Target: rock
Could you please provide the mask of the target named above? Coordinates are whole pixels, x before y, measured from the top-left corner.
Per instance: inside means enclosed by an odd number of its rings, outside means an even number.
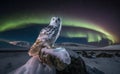
[[[56,74],[88,74],[86,70],[86,68],[85,64],[83,60],[78,54],[71,50],[66,50],[68,51],[71,58],[71,64],[67,66],[64,70],[60,71],[59,72],[57,69]]]
[[[62,70],[68,65],[71,63],[71,59],[69,54],[66,50],[66,49],[62,47],[58,47],[53,49],[44,48],[42,49],[40,55],[39,53],[40,60],[41,62],[46,64],[50,66],[54,66],[57,70],[61,71]]]
[[[113,57],[113,54],[107,53],[101,53],[95,56],[98,57],[106,57],[110,58]]]
[[[115,56],[120,57],[120,53],[118,51],[117,53],[116,51]]]
[[[86,67],[88,74],[105,74],[105,73],[101,71],[94,67],[92,69],[90,66],[86,66]]]

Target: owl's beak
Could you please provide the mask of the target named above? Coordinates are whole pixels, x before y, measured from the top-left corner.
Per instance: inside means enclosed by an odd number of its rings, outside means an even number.
[[[57,23],[57,20],[54,22]]]

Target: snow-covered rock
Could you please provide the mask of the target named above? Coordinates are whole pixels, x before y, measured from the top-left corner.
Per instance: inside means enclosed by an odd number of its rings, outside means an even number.
[[[27,61],[29,62],[25,62],[27,63],[25,64],[19,68],[9,73],[10,74],[55,74],[55,72],[56,72],[54,67],[51,67],[45,64],[43,64],[39,61],[38,56],[35,56],[31,58]]]

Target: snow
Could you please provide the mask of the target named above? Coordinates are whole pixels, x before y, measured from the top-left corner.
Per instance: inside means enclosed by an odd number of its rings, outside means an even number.
[[[56,72],[55,68],[47,65],[46,64],[42,64],[38,59],[38,56],[33,56],[35,57],[30,58],[27,63],[22,66],[16,70],[12,72],[8,73],[11,74],[55,74]]]
[[[105,74],[119,74],[120,72],[120,57],[104,58],[93,58],[95,59],[85,58],[83,56],[83,58],[85,62],[85,64],[94,69],[97,69],[101,71]]]
[[[108,46],[99,48],[102,49],[107,50],[105,49],[110,50],[120,50],[120,45],[112,45]]]
[[[7,52],[5,53],[0,53],[0,74],[6,74],[11,71],[15,69],[16,69],[24,64],[26,63],[24,62],[27,62],[29,58],[30,58],[26,52],[20,52],[22,53],[18,52],[13,52],[9,53]]]
[[[8,52],[10,53],[6,52],[1,52],[0,55],[0,74],[8,74],[6,73],[13,71],[11,72],[16,72],[16,70],[14,69],[21,70],[19,69],[24,70],[26,70],[25,68],[29,68],[25,66],[28,65],[29,65],[32,69],[34,66],[32,68],[31,66],[33,65],[32,63],[34,62],[34,64],[35,65],[37,66],[35,70],[38,71],[36,70],[37,68],[38,67],[40,69],[41,69],[41,66],[43,71],[41,72],[48,70],[46,71],[50,71],[51,74],[53,72],[54,74],[54,68],[53,66],[51,71],[51,68],[49,66],[38,64],[36,57],[31,58],[31,57],[28,56],[27,52]],[[82,57],[83,61],[84,60],[87,67],[87,72],[88,70],[89,74],[119,74],[120,72],[120,57],[119,57],[113,56],[115,57],[107,58],[88,58]],[[70,52],[71,56],[79,57],[78,56],[76,53],[68,51],[70,50],[68,48],[67,50],[69,54]],[[28,69],[27,70],[31,70],[30,68]],[[45,72],[48,74],[50,73]],[[32,60],[36,60],[34,61]],[[23,72],[25,71],[21,71]]]

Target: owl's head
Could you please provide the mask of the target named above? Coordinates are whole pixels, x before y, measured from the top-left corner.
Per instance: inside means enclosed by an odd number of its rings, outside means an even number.
[[[57,27],[61,26],[62,22],[61,18],[57,17],[52,17],[50,22],[50,26],[51,24],[52,26]]]

